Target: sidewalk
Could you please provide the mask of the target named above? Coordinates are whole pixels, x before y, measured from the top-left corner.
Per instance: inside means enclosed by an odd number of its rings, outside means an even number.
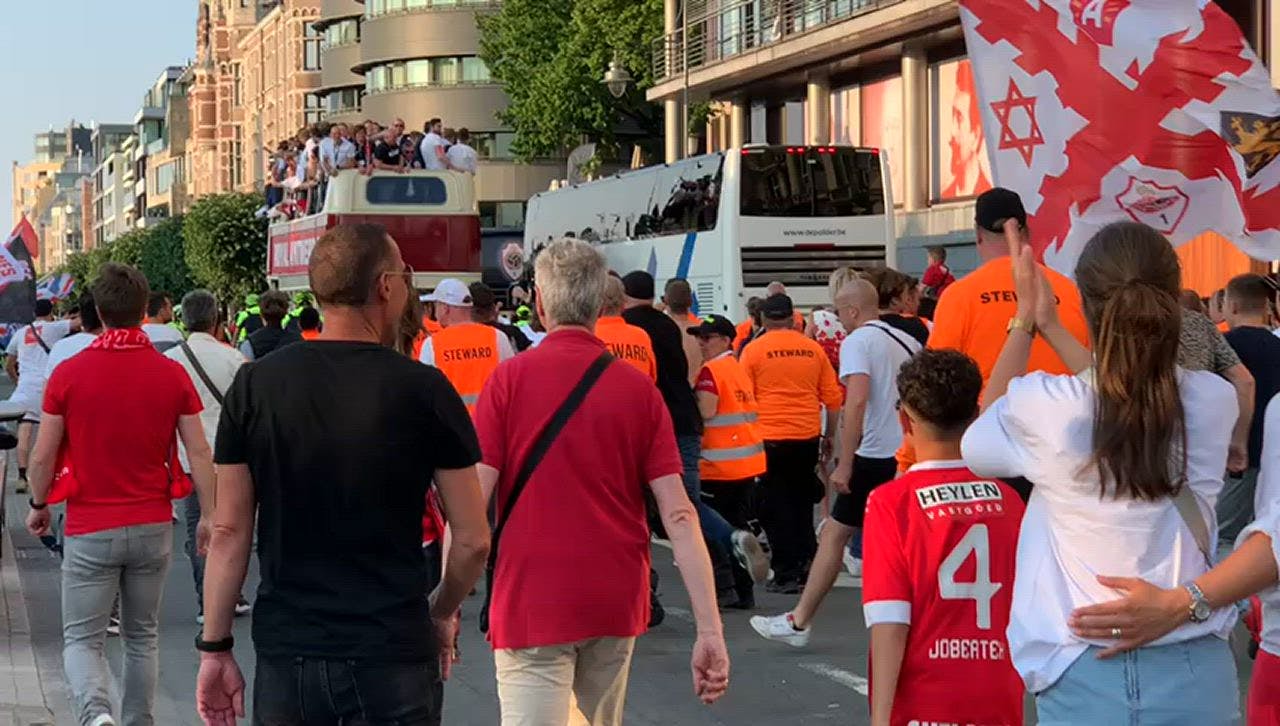
[[[44,685],[41,681],[32,642],[26,602],[17,563],[18,552],[6,528],[0,535],[3,539],[3,555],[0,559],[0,674],[0,726],[43,726],[55,724],[54,715],[49,705]]]

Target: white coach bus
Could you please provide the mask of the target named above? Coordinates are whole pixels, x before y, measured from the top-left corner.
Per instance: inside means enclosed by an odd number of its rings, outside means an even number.
[[[655,276],[659,292],[669,278],[685,278],[693,285],[698,314],[719,313],[738,321],[745,315],[746,301],[775,281],[784,283],[797,306],[805,309],[829,303],[827,288],[830,273],[839,266],[870,267],[894,263],[896,254],[895,227],[887,161],[878,150],[843,146],[767,146],[759,145],[704,155],[673,163],[624,172],[611,177],[537,194],[529,201],[525,226],[525,252],[530,256],[548,241],[570,235],[598,244],[617,274],[644,269]]]

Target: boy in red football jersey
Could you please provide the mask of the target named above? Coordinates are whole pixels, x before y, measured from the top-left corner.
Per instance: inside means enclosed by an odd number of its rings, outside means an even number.
[[[900,478],[873,491],[867,503],[864,527],[864,616],[871,633],[871,723],[875,726],[905,726],[910,723],[1023,724],[1023,685],[1010,661],[1005,633],[1009,617],[1019,526],[1025,507],[1016,492],[1005,483],[976,477],[961,461],[960,441],[966,428],[978,414],[982,377],[973,359],[951,350],[924,350],[904,365],[899,375],[900,419],[904,430],[915,442],[919,462]]]

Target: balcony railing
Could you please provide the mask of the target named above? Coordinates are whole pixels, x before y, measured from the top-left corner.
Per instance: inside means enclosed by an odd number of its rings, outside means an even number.
[[[705,67],[847,19],[900,3],[905,0],[740,0],[721,3],[716,0],[688,0],[686,8],[689,18],[687,23],[673,32],[655,40],[652,46],[652,60],[655,77],[659,82],[673,78],[685,72]]]

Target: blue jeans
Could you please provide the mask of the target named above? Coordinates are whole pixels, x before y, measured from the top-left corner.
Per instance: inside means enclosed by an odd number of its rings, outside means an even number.
[[[701,452],[701,435],[684,435],[677,437],[677,444],[682,459],[684,487],[699,516],[700,523],[705,539],[731,547],[734,529],[723,517],[702,500],[699,467]]]
[[[375,663],[355,661],[260,656],[257,661],[253,697],[254,723],[258,726],[340,726],[438,726],[441,722],[443,687],[435,660],[417,663]]]
[[[1089,647],[1052,686],[1035,696],[1040,726],[1075,724],[1117,724],[1133,726],[1181,726],[1189,723],[1198,726],[1221,726],[1240,723],[1239,697],[1235,663],[1227,642],[1214,636],[1206,636],[1191,641],[1156,647],[1144,647],[1107,660],[1097,660],[1100,647]]]

